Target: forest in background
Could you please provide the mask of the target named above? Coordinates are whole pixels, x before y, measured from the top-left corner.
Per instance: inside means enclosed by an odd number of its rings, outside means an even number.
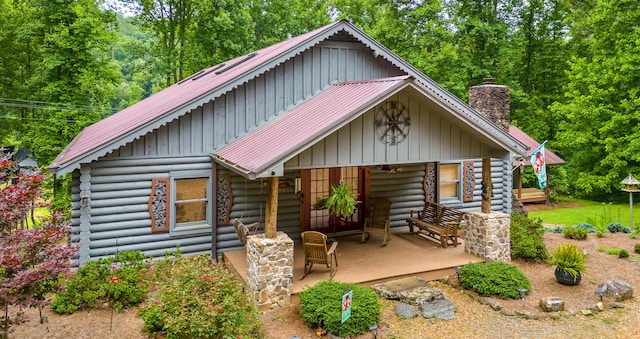
[[[483,78],[491,77],[511,88],[511,122],[539,141],[549,140],[546,146],[567,161],[566,166],[550,168],[551,186],[556,191],[592,199],[606,200],[619,191],[619,182],[630,173],[640,177],[640,6],[635,0],[234,0],[0,0],[0,145],[15,145],[33,150],[40,165],[45,167],[85,127],[138,101],[204,68],[317,28],[336,20],[347,19],[457,96],[467,101],[469,87],[481,84]],[[532,176],[528,176],[529,185],[536,185]]]

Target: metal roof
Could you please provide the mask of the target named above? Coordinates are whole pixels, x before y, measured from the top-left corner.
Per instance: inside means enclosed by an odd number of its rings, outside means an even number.
[[[214,157],[216,161],[242,173],[251,179],[272,175],[271,171],[278,172],[283,171],[281,167],[284,162],[350,122],[387,97],[405,87],[414,79],[410,75],[380,79],[337,83],[282,115],[215,152]],[[279,166],[278,170],[274,170],[274,166]]]
[[[518,128],[510,124],[509,131],[510,135],[515,138],[528,147],[527,156],[530,157],[532,152],[541,144]],[[566,162],[557,155],[551,151],[545,148],[545,163],[550,164],[563,164]],[[523,163],[530,166],[530,162],[526,158]],[[519,162],[515,164],[515,165],[519,165]]]
[[[138,102],[127,108],[87,127],[76,136],[49,166],[50,171],[62,174],[71,171],[82,163],[88,163],[138,138],[201,105],[259,75],[334,34],[336,34],[346,22],[338,21],[318,29],[251,53],[202,70],[179,82]]]
[[[332,38],[343,39],[349,35],[413,77],[423,85],[431,98],[443,106],[450,106],[455,114],[462,116],[490,139],[506,149],[518,153],[524,153],[526,149],[523,144],[503,131],[492,122],[473,110],[468,105],[399,57],[347,21],[342,20],[249,54],[203,70],[123,110],[84,129],[58,156],[49,166],[50,171],[60,175],[76,169],[83,163],[89,163],[156,129],[256,77],[323,41]]]

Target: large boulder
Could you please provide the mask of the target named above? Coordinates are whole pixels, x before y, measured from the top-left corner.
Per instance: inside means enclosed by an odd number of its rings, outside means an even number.
[[[611,280],[603,283],[598,286],[598,288],[604,288],[605,295],[611,296],[614,300],[618,302],[633,298],[633,289],[628,283],[621,281],[615,280]]]

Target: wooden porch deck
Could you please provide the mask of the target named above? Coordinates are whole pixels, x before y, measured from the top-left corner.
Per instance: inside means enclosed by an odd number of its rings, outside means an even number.
[[[391,240],[386,246],[381,247],[382,237],[374,235],[364,244],[360,243],[361,235],[357,234],[333,238],[339,242],[337,249],[338,255],[338,270],[334,277],[335,281],[357,283],[367,286],[408,276],[419,276],[426,280],[433,280],[448,276],[453,276],[455,272],[454,267],[472,262],[482,261],[482,259],[464,252],[464,244],[453,247],[442,248],[439,243],[414,234],[410,234],[407,228],[391,232]],[[296,242],[294,249],[294,261],[293,294],[296,294],[308,286],[312,286],[323,280],[329,279],[329,269],[321,265],[314,265],[312,272],[301,281],[304,269],[304,252],[301,243]],[[246,254],[244,250],[224,252],[224,260],[234,268],[246,283],[247,276]]]

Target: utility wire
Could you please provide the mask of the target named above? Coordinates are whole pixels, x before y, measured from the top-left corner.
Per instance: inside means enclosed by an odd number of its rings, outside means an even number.
[[[30,100],[15,99],[5,98],[0,98],[0,106],[8,107],[27,108],[37,109],[58,110],[66,110],[83,112],[98,113],[103,113],[112,114],[118,111],[115,109],[107,109],[97,110],[91,106],[85,105],[63,105],[58,103],[42,101]]]

